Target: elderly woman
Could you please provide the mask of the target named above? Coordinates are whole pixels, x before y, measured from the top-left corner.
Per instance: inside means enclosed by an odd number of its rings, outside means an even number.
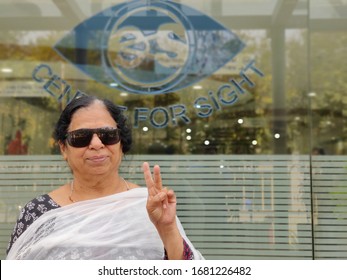
[[[123,179],[118,172],[123,155],[131,148],[131,132],[121,110],[111,102],[90,96],[82,96],[70,102],[60,116],[55,129],[55,138],[59,144],[61,152],[72,171],[73,177],[72,181],[47,194],[39,196],[28,203],[23,209],[12,234],[8,249],[7,259],[204,259],[188,239],[176,215],[176,197],[173,191],[163,188],[159,166],[154,166],[152,175],[148,163],[142,164],[147,189]]]

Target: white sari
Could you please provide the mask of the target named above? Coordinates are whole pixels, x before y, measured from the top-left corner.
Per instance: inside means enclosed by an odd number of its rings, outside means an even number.
[[[146,210],[147,188],[136,188],[129,191],[101,198],[76,203],[51,210],[41,216],[16,240],[7,256],[7,259],[24,259],[33,260],[52,259],[56,260],[67,259],[78,259],[82,260],[89,259],[98,260],[114,259],[142,260],[164,259],[164,247],[158,233],[149,218]],[[181,224],[177,218],[177,223],[183,237],[193,251],[194,259],[204,259],[201,255],[193,246],[186,236]]]

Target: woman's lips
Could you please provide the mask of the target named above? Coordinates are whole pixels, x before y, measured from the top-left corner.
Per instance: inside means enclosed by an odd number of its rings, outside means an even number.
[[[96,163],[101,162],[102,162],[108,157],[106,156],[92,156],[94,157],[89,157],[88,160],[89,160]]]

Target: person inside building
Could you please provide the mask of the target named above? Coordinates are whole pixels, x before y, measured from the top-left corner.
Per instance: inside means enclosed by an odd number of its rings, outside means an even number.
[[[132,143],[131,130],[121,109],[109,100],[86,95],[82,95],[72,100],[63,111],[55,127],[54,137],[59,145],[61,153],[72,171],[72,180],[47,194],[41,195],[27,203],[21,212],[11,237],[7,252],[7,259],[166,259],[173,260],[204,259],[188,238],[176,214],[176,197],[174,191],[163,187],[159,166],[155,165],[151,171],[149,163],[143,162],[143,170],[146,186],[141,187],[121,177],[119,170],[123,156],[130,150]]]

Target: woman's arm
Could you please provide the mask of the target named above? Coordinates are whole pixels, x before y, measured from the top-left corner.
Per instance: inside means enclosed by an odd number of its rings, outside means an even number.
[[[150,219],[155,226],[164,245],[168,259],[172,260],[174,259],[179,260],[184,259],[184,246],[183,239],[176,222],[176,196],[173,190],[168,190],[167,188],[163,188],[159,165],[155,165],[153,169],[153,178],[150,169],[149,165],[146,161],[143,165],[143,170],[146,184],[148,190],[147,211]]]

